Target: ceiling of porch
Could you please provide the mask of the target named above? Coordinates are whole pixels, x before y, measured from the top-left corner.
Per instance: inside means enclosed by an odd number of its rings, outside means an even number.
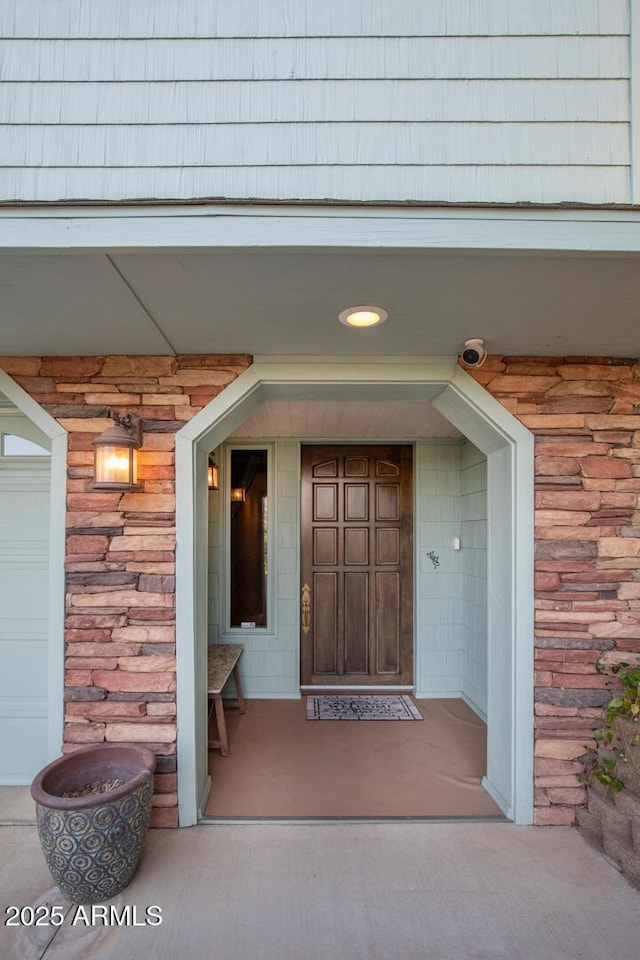
[[[267,401],[257,408],[231,436],[236,439],[303,437],[307,439],[378,439],[393,440],[458,437],[460,432],[429,403],[416,401],[327,401],[318,402],[300,401]]]
[[[632,255],[485,253],[398,249],[276,248],[207,249],[203,252],[163,250],[159,252],[16,253],[0,255],[0,355],[58,355],[228,353],[341,356],[450,356],[458,353],[466,337],[484,337],[489,352],[510,355],[599,355],[633,357],[640,355],[637,314],[640,301],[640,257]],[[377,303],[389,312],[388,322],[370,330],[353,330],[337,323],[340,310],[361,303]]]

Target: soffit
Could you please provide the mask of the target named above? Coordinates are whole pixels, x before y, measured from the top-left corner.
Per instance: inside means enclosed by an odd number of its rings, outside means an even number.
[[[460,433],[430,403],[405,401],[330,401],[317,402],[297,401],[279,401],[265,402],[256,409],[231,436],[236,439],[285,438],[326,439],[377,439],[394,440],[459,437]]]
[[[343,356],[455,356],[466,337],[484,337],[489,352],[510,355],[598,355],[635,357],[640,354],[637,313],[640,296],[640,255],[473,253],[378,249],[241,249],[193,252],[151,251],[110,254],[91,252],[73,254],[25,253],[0,255],[0,355],[60,355],[226,353]],[[336,322],[339,310],[358,303],[377,303],[389,311],[389,320],[381,327],[364,331],[351,330]]]

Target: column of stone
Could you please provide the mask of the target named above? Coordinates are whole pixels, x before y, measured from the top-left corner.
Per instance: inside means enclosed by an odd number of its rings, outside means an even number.
[[[65,702],[64,753],[93,742],[138,742],[152,748],[157,759],[152,825],[177,826],[176,685],[175,634],[175,432],[250,364],[250,357],[198,356],[169,357],[2,358],[0,365],[68,431],[66,539]],[[143,444],[139,456],[140,492],[93,491],[93,439],[110,424],[109,409],[137,414],[143,421]]]
[[[617,361],[604,358],[564,358],[490,357],[484,366],[471,374],[535,434],[536,471],[535,554],[535,785],[536,823],[545,824],[573,824],[576,806],[585,802],[585,791],[578,778],[586,745],[593,743],[593,729],[599,725],[602,705],[613,695],[607,678],[596,670],[600,658],[632,660],[640,651],[640,513],[637,506],[640,489],[640,367],[632,361]]]

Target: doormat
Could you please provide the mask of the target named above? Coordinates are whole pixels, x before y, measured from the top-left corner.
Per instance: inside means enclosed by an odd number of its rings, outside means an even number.
[[[307,720],[387,720],[391,721],[402,720],[423,720],[422,716],[410,697],[405,695],[317,695],[307,697]]]

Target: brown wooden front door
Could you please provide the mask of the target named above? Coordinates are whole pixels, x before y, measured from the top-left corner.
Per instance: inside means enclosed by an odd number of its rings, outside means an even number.
[[[301,681],[303,685],[405,685],[413,682],[413,649],[412,448],[408,445],[306,445],[302,447],[301,534]]]

